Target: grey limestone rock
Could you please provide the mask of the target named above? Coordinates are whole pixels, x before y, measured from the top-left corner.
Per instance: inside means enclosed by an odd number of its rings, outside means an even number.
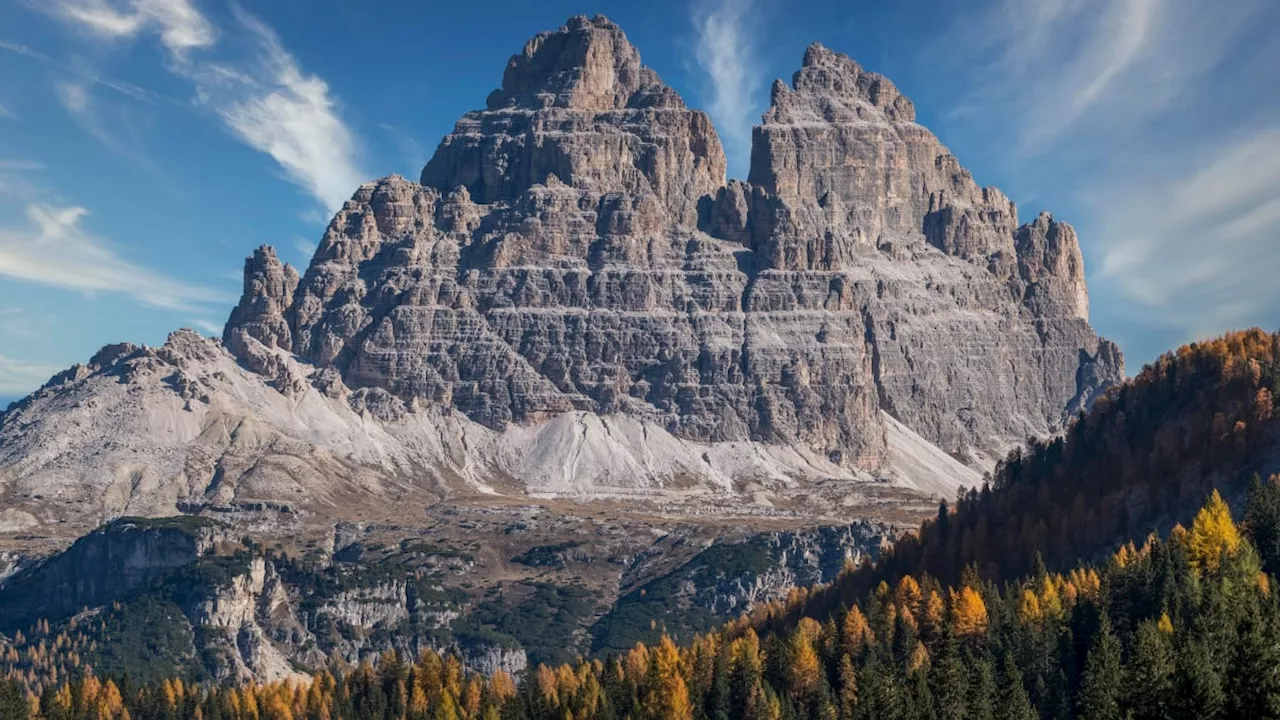
[[[987,459],[1029,436],[1052,432],[1123,374],[1120,353],[1090,328],[1082,259],[1074,230],[1044,214],[1020,228],[1014,204],[995,188],[982,188],[930,132],[915,122],[914,106],[890,81],[819,45],[810,46],[791,86],[776,82],[770,108],[755,131],[749,180],[726,182],[724,153],[706,115],[688,107],[641,60],[620,29],[606,18],[575,17],[557,31],[537,35],[508,64],[501,87],[444,138],[416,184],[396,175],[363,185],[336,215],[301,281],[264,248],[246,263],[245,296],[227,324],[226,344],[253,368],[255,345],[285,348],[318,367],[330,385],[336,372],[362,408],[376,397],[379,416],[429,405],[451,407],[490,427],[536,422],[568,411],[627,414],[660,424],[681,438],[710,442],[742,440],[805,446],[847,466],[878,469],[887,457],[881,409],[957,457]]]

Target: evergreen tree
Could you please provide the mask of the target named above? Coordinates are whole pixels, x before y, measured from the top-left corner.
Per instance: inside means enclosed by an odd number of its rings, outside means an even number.
[[[1244,522],[1250,540],[1260,556],[1264,570],[1271,575],[1280,575],[1280,479],[1273,477],[1264,482],[1256,473],[1252,480]]]
[[[995,714],[996,720],[1035,720],[1038,716],[1033,707],[1024,686],[1023,676],[1012,653],[1006,653],[1002,667],[999,700]]]
[[[714,666],[712,681],[707,698],[705,716],[711,720],[729,720],[732,716],[732,710],[728,664],[726,654],[723,650],[716,655]]]
[[[1162,616],[1162,621],[1147,620],[1140,624],[1135,634],[1132,656],[1125,676],[1124,693],[1125,704],[1135,720],[1160,720],[1171,717],[1175,694],[1174,676],[1176,667],[1172,639],[1172,627],[1169,623],[1167,632],[1161,625],[1168,622],[1168,616]]]
[[[989,657],[983,652],[970,657],[968,664],[970,668],[970,677],[967,700],[968,720],[994,720],[997,700],[997,692],[992,664]]]
[[[27,720],[30,716],[30,707],[25,693],[18,684],[9,680],[0,679],[0,718],[7,720]]]
[[[1276,618],[1274,612],[1268,618],[1254,602],[1240,626],[1230,670],[1226,675],[1228,716],[1234,718],[1280,718],[1280,636],[1276,631]]]
[[[962,720],[968,717],[968,688],[967,671],[962,662],[955,638],[948,630],[944,636],[941,647],[932,664],[930,671],[930,686],[934,700],[936,717],[945,720]]]
[[[1221,675],[1203,638],[1198,636],[1190,636],[1177,648],[1175,681],[1177,692],[1173,717],[1182,720],[1211,720],[1221,717],[1225,702]]]
[[[1101,627],[1088,654],[1078,702],[1080,717],[1084,720],[1121,720],[1121,644],[1112,630],[1109,618],[1104,614],[1101,620]]]

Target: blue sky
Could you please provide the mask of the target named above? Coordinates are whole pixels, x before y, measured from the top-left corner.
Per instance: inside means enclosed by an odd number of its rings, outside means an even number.
[[[1003,188],[1018,204],[1024,221],[1045,208],[1078,227],[1086,257],[1095,327],[1121,344],[1133,370],[1169,347],[1232,327],[1280,324],[1280,61],[1280,4],[1270,0],[1044,0],[785,2],[781,0],[697,0],[691,2],[444,2],[327,0],[0,0],[0,396],[19,396],[110,341],[157,342],[183,324],[215,335],[239,293],[242,258],[262,243],[275,245],[287,260],[304,267],[329,215],[360,182],[395,172],[413,177],[461,113],[482,106],[508,59],[533,33],[558,27],[569,15],[603,13],[620,23],[650,65],[692,105],[710,111],[729,154],[731,175],[745,176],[751,126],[766,108],[770,81],[794,73],[808,42],[819,41],[892,78],[916,103],[919,116],[985,184]]]

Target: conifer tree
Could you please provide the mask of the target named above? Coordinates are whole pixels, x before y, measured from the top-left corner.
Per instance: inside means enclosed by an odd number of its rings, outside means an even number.
[[[1162,615],[1159,621],[1148,620],[1141,623],[1135,634],[1133,648],[1124,683],[1124,703],[1135,720],[1158,720],[1171,717],[1171,707],[1175,700],[1174,674],[1176,669],[1171,629],[1167,615]],[[1160,626],[1168,622],[1169,633]]]
[[[961,659],[954,635],[948,631],[944,636],[941,646],[933,661],[930,671],[930,685],[934,702],[936,716],[944,720],[962,720],[968,717],[968,674]]]
[[[1217,490],[1215,489],[1205,506],[1196,515],[1188,539],[1188,552],[1194,566],[1212,572],[1217,571],[1223,555],[1232,555],[1240,548],[1241,538],[1239,532],[1231,517],[1229,508]]]
[[[1003,661],[1000,675],[999,700],[995,714],[996,720],[1035,720],[1038,716],[1033,707],[1024,686],[1023,676],[1012,653],[1006,653]]]
[[[1078,701],[1080,717],[1084,720],[1121,720],[1121,645],[1114,633],[1107,615],[1103,613],[1100,627],[1087,658]]]
[[[18,684],[10,680],[0,679],[0,718],[18,720],[27,720],[30,716],[30,707],[25,693]]]
[[[1250,540],[1260,556],[1264,570],[1273,575],[1280,575],[1280,479],[1274,476],[1264,482],[1256,473],[1252,479],[1248,504],[1245,516],[1245,525]]]
[[[967,663],[970,669],[967,702],[968,720],[994,720],[997,693],[993,669],[989,657],[984,652],[972,654]]]
[[[1225,703],[1225,695],[1219,670],[1203,638],[1197,635],[1188,637],[1177,649],[1175,682],[1177,690],[1173,716],[1179,720],[1212,720],[1221,716]]]

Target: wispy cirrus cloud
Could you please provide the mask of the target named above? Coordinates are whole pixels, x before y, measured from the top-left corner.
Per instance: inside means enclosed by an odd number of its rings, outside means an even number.
[[[14,227],[0,226],[0,275],[16,279],[88,293],[101,292],[119,293],[156,307],[179,310],[191,310],[207,304],[224,304],[232,300],[225,294],[179,280],[125,259],[107,242],[82,227],[81,221],[88,213],[84,208],[72,206],[63,207],[32,203],[26,206],[27,225]]]
[[[1275,324],[1280,317],[1280,294],[1269,280],[1280,268],[1271,221],[1280,221],[1280,133],[1280,93],[1273,92],[1267,69],[1280,64],[1280,6],[1268,0],[1046,0],[1039,2],[988,0],[927,51],[926,66],[954,68],[951,81],[962,90],[943,130],[980,146],[998,148],[987,160],[1023,184],[1018,199],[1053,197],[1052,206],[1077,206],[1065,219],[1078,223],[1089,269],[1095,321],[1142,362],[1168,347],[1245,323]]]
[[[756,54],[756,28],[751,21],[756,15],[753,0],[704,0],[695,4],[692,18],[697,36],[696,63],[707,79],[708,110],[725,145],[730,167],[735,175],[743,176],[749,163],[753,126],[759,119],[763,70]]]
[[[1202,149],[1197,156],[1177,164],[1159,178],[1114,189],[1111,198],[1099,210],[1101,235],[1108,240],[1101,249],[1100,279],[1114,288],[1116,295],[1134,305],[1135,314],[1156,319],[1183,341],[1244,325],[1273,322],[1280,309],[1280,253],[1276,252],[1280,213],[1280,124],[1257,129],[1219,145]]]
[[[40,62],[47,63],[51,62],[51,58],[47,55],[24,44],[4,40],[0,40],[0,50],[3,50],[25,56]]]
[[[32,176],[44,169],[44,164],[24,159],[0,159],[0,198],[7,198],[23,202],[34,202],[48,195],[47,190]]]
[[[106,0],[57,0],[44,6],[47,11],[64,20],[70,25],[88,33],[111,40],[130,38],[149,31],[158,33],[162,43],[173,53],[182,54],[193,48],[209,47],[215,43],[218,37],[217,29],[187,0],[131,0],[121,3],[111,3]]]
[[[1111,137],[1135,131],[1199,88],[1197,83],[1231,53],[1241,32],[1270,7],[1268,0],[1239,0],[1228,4],[1210,0],[1046,0],[1032,3],[1015,0],[988,1],[929,50],[931,55],[965,67],[973,79],[970,96],[962,108],[999,108],[1002,112],[983,115],[1008,121],[1009,126],[997,130],[1015,139],[1017,149],[1028,158],[1041,155],[1073,136],[1096,140],[1101,133]]]
[[[30,362],[0,354],[0,396],[16,396],[23,395],[42,385],[51,377],[64,368],[43,364]],[[4,405],[0,403],[0,410],[4,409]]]
[[[330,212],[336,211],[366,177],[356,161],[357,138],[340,117],[327,84],[319,76],[303,73],[293,56],[285,50],[276,34],[266,25],[237,7],[234,14],[255,45],[256,57],[248,64],[207,63],[180,71],[196,82],[199,103],[212,108],[235,136],[253,148],[269,155],[278,163],[288,179],[322,202]]]
[[[47,6],[52,15],[80,32],[109,41],[155,37],[168,52],[167,70],[193,84],[197,106],[214,114],[234,138],[271,157],[279,166],[285,179],[304,190],[333,212],[366,177],[357,160],[359,140],[341,118],[337,102],[325,80],[304,71],[271,28],[233,3],[232,8],[237,24],[236,31],[253,48],[248,57],[213,56],[224,34],[188,0],[124,0],[114,3],[103,0],[55,0]],[[93,101],[77,104],[78,97],[63,90],[63,105],[92,133],[102,140],[101,126],[87,123],[84,119]]]
[[[198,330],[209,336],[221,336],[224,328],[222,324],[206,318],[191,318],[188,322]]]

